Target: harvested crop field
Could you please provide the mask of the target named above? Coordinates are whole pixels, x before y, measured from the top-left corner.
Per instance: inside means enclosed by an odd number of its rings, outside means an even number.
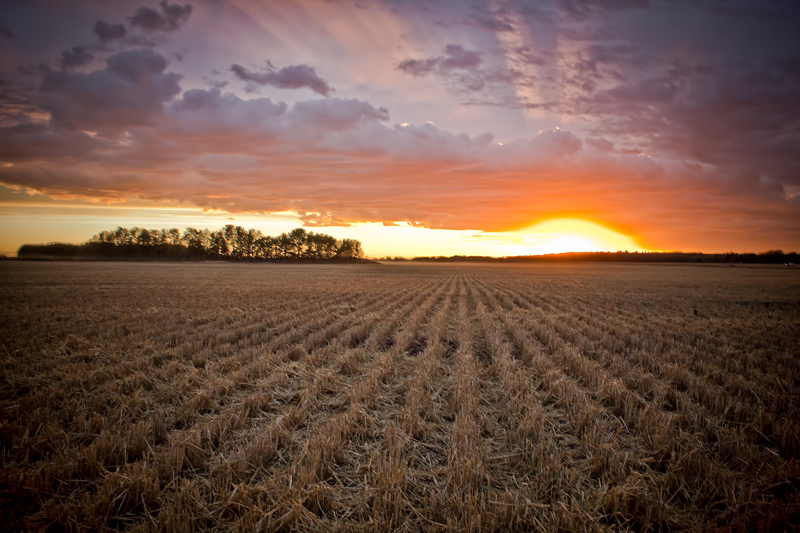
[[[105,528],[143,530],[387,531],[624,530],[793,530],[800,517],[800,272],[791,269],[642,265],[319,265],[56,263],[0,262],[0,522],[5,529],[95,530]]]

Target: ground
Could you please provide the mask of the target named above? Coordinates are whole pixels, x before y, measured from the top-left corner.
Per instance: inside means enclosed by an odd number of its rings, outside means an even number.
[[[776,267],[596,264],[523,265],[419,264],[340,265],[275,265],[220,263],[44,263],[9,261],[0,263],[0,520],[8,529],[257,530],[446,531],[791,529],[800,515],[800,357],[800,271]]]

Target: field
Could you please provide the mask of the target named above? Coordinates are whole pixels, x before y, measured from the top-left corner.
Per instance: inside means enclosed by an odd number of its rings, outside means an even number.
[[[688,265],[313,265],[74,263],[30,263],[0,262],[0,523],[4,529],[94,530],[101,529],[163,530],[374,531],[793,530],[800,516],[800,271],[781,268],[703,267]]]

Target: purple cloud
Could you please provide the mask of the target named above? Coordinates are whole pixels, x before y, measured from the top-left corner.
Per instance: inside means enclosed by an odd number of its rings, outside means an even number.
[[[447,87],[451,93],[460,95],[498,91],[504,91],[513,83],[522,86],[532,86],[536,77],[515,68],[506,67],[505,64],[487,65],[482,52],[465,49],[462,45],[450,44],[444,48],[444,55],[422,59],[406,59],[397,64],[397,69],[415,77],[424,77],[430,75],[436,75],[444,79]]]
[[[187,22],[192,12],[192,6],[189,4],[182,6],[178,4],[168,4],[166,0],[162,0],[159,4],[161,11],[146,7],[140,7],[130,19],[131,25],[150,31],[162,31],[169,32],[177,30],[181,25]]]
[[[82,46],[75,46],[71,48],[73,49],[62,52],[60,62],[62,68],[67,69],[73,68],[85,65],[92,61],[94,59],[94,55],[88,51],[86,47]]]
[[[477,68],[482,63],[482,57],[480,52],[466,50],[462,45],[448,44],[445,48],[445,55],[426,59],[408,59],[401,61],[397,68],[402,71],[417,77],[424,76],[436,72],[440,73],[456,69],[468,70]]]
[[[179,80],[182,76],[172,73],[165,73],[167,62],[163,56],[146,49],[121,52],[108,58],[106,69],[85,74],[67,70],[55,71],[45,70],[39,90],[39,107],[51,113],[51,124],[73,130],[79,129],[119,131],[129,127],[146,125],[163,110],[163,102],[169,101],[180,92]]]
[[[120,23],[116,24],[112,24],[98,19],[93,28],[94,32],[103,43],[107,42],[124,39],[126,35],[126,29],[124,25]]]
[[[271,68],[265,72],[253,72],[237,64],[233,64],[230,69],[240,80],[261,85],[267,85],[282,89],[297,89],[307,87],[317,93],[327,97],[334,90],[327,81],[317,75],[314,68],[306,65],[287,66],[277,71]]]

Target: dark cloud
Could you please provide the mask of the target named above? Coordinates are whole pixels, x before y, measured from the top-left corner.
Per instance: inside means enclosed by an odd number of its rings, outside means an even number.
[[[483,4],[471,5],[471,12],[467,17],[467,24],[478,28],[482,30],[496,33],[509,32],[514,32],[513,19],[509,14],[508,9],[503,5],[494,9]]]
[[[636,47],[628,43],[608,44],[593,44],[587,47],[587,54],[591,63],[595,65],[600,64],[625,65],[635,67],[644,67],[654,59],[640,52]]]
[[[434,72],[438,64],[438,58],[431,58],[427,59],[406,59],[400,62],[397,67],[399,70],[416,77],[426,76]]]
[[[513,32],[515,27],[507,20],[484,14],[476,14],[471,17],[471,21],[479,28],[493,32]]]
[[[597,95],[594,102],[601,103],[606,99],[611,102],[624,102],[628,105],[632,105],[636,103],[642,103],[645,105],[652,105],[660,103],[672,101],[677,95],[679,88],[675,80],[669,77],[658,77],[645,79],[635,83],[625,84],[621,84]]]
[[[476,51],[470,51],[466,50],[460,45],[449,44],[445,48],[445,57],[440,58],[440,65],[443,70],[458,69],[468,69],[477,67],[482,62],[481,54]]]
[[[108,58],[106,69],[85,74],[67,70],[57,71],[45,70],[39,92],[40,107],[51,114],[51,123],[55,126],[74,129],[120,131],[132,126],[145,126],[163,110],[163,102],[169,101],[180,92],[179,81],[182,77],[173,73],[165,73],[167,63],[165,58],[149,50],[132,50],[119,53]]]
[[[2,21],[0,21],[0,36],[11,39],[15,38],[15,33],[8,29]]]
[[[661,75],[620,83],[608,89],[575,98],[561,108],[563,112],[593,117],[598,123],[596,129],[599,133],[634,138],[635,145],[619,150],[623,154],[661,153],[668,157],[688,159],[725,170],[731,190],[746,191],[770,183],[777,189],[782,184],[795,186],[800,185],[800,162],[797,158],[800,117],[800,78],[783,68],[779,61],[762,65],[718,64],[712,69],[698,69],[695,64],[677,65]]]
[[[0,127],[0,161],[23,164],[35,161],[62,162],[73,161],[79,157],[89,157],[97,155],[99,150],[110,148],[113,143],[94,137],[83,132],[70,132],[63,130],[53,130],[47,122],[31,122],[10,126]],[[54,169],[53,174],[58,173]]]
[[[461,102],[461,104],[487,100],[494,93],[508,93],[513,84],[520,86],[533,86],[536,76],[516,68],[508,68],[505,61],[496,60],[491,63],[486,61],[484,52],[466,49],[462,45],[450,44],[444,48],[444,55],[422,59],[406,59],[400,62],[396,68],[417,78],[435,74],[443,79],[449,92],[459,95],[468,95],[468,99]],[[487,98],[475,98],[474,93],[485,93]],[[531,56],[532,63],[541,63]]]
[[[108,23],[98,19],[93,28],[94,32],[103,43],[107,42],[124,39],[126,35],[126,29],[124,25],[120,23],[116,24]]]
[[[267,85],[282,89],[297,89],[307,87],[317,93],[327,97],[334,90],[327,81],[317,75],[314,68],[306,65],[300,65],[288,66],[276,71],[270,64],[267,72],[253,72],[237,64],[233,64],[230,70],[241,80],[260,85]]]
[[[162,0],[159,4],[161,11],[146,7],[141,7],[129,18],[131,25],[137,27],[150,31],[163,31],[168,32],[177,30],[183,24],[187,22],[192,12],[192,6],[189,4],[182,6],[178,4],[168,4],[166,0]]]
[[[63,51],[59,62],[63,69],[69,69],[85,65],[89,63],[94,59],[94,55],[88,51],[87,47],[81,46],[74,46],[71,50]]]
[[[448,44],[445,48],[445,55],[426,59],[408,59],[401,61],[397,67],[400,70],[414,76],[424,76],[436,72],[440,73],[456,69],[473,69],[479,66],[482,61],[482,56],[480,52],[467,50],[462,45]]]
[[[206,84],[211,87],[218,89],[222,89],[230,83],[228,81],[220,80],[215,80],[205,77],[203,79]]]
[[[382,122],[390,119],[386,108],[377,108],[366,102],[353,99],[332,98],[299,102],[290,108],[285,103],[277,103],[268,98],[241,99],[230,93],[222,94],[219,89],[193,89],[185,92],[182,98],[174,102],[173,109],[178,112],[174,117],[182,122],[181,131],[195,135],[216,135],[218,131],[231,132],[236,136],[246,134],[260,138],[280,135],[293,139],[300,137],[316,136],[327,133],[353,130],[372,122]]]
[[[0,126],[4,126],[22,123],[27,123],[31,121],[30,117],[36,114],[38,110],[34,100],[35,88],[30,86],[22,85],[8,80],[4,80],[0,87]]]
[[[558,7],[567,14],[579,19],[583,19],[593,15],[603,16],[603,11],[620,11],[634,9],[648,9],[652,3],[648,0],[559,0]]]
[[[538,55],[533,52],[530,47],[524,46],[522,47],[518,47],[514,50],[515,54],[514,59],[515,59],[527,65],[542,66],[547,63],[545,59]]]
[[[586,2],[566,1],[554,3],[562,22],[559,38],[570,35],[570,47],[563,47],[556,53],[532,45],[505,52],[506,59],[519,70],[506,78],[517,87],[530,66],[537,75],[535,93],[509,95],[501,83],[490,83],[482,73],[491,56],[486,52],[481,65],[457,77],[440,69],[441,56],[403,62],[400,69],[415,76],[441,76],[452,93],[465,95],[460,104],[542,110],[557,113],[584,124],[588,145],[597,151],[638,160],[653,157],[686,161],[707,173],[709,167],[720,169],[720,176],[725,175],[727,194],[751,194],[754,189],[780,191],[782,183],[790,188],[800,186],[800,161],[797,157],[800,117],[800,40],[794,21],[800,18],[800,3],[780,0],[766,4],[752,1],[664,2],[595,0]],[[514,27],[536,29],[539,16],[519,8]],[[692,19],[695,25],[676,38],[671,27]],[[471,87],[481,87],[474,95],[467,90]],[[486,83],[458,83],[468,79]]]
[[[179,110],[197,111],[205,108],[218,107],[221,101],[221,93],[219,89],[206,90],[202,89],[192,89],[184,92],[182,99],[174,103],[174,107]]]

